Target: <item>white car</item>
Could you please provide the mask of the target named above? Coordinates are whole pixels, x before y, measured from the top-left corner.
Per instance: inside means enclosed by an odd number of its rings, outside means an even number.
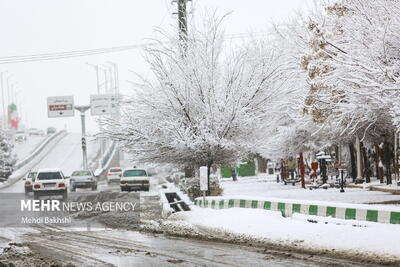
[[[120,182],[121,191],[129,191],[127,192],[141,190],[145,191],[149,191],[150,185],[150,180],[147,174],[146,170],[142,169],[132,168],[128,168],[130,169],[124,169],[121,177]]]
[[[91,170],[77,170],[72,173],[69,182],[70,180],[70,190],[71,192],[76,191],[76,188],[90,188],[93,190],[91,191],[97,190],[97,179]]]
[[[33,189],[34,199],[38,199],[42,196],[50,196],[57,195],[62,196],[63,200],[66,200],[68,196],[67,187],[67,181],[60,169],[39,169],[33,181]]]
[[[119,183],[122,176],[122,168],[118,167],[111,167],[108,172],[106,177],[107,181],[108,184],[113,183]]]
[[[25,141],[27,140],[27,135],[25,131],[16,131],[15,136],[14,138],[16,142]]]
[[[33,171],[31,171],[27,173],[27,175],[22,179],[26,182],[24,182],[25,194],[27,195],[28,193],[33,191],[33,180],[36,176],[37,172]]]

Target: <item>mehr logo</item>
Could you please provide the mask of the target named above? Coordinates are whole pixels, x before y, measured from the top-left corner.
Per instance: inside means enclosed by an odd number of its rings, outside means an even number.
[[[62,202],[59,200],[52,199],[54,200],[21,200],[21,211],[37,212],[46,211],[53,212],[66,211],[70,212],[87,211],[116,212],[125,212],[134,211],[137,203],[127,202],[116,202],[112,201],[104,202],[95,202],[97,203],[89,202]]]

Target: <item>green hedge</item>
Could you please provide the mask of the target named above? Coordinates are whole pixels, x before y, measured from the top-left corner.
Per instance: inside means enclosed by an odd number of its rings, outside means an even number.
[[[242,177],[247,176],[255,176],[255,172],[256,166],[255,168],[255,163],[252,159],[251,161],[248,161],[244,164],[240,164],[240,168],[236,168],[237,175]],[[232,176],[232,168],[230,167],[225,167],[221,168],[221,174],[222,178],[231,178]]]

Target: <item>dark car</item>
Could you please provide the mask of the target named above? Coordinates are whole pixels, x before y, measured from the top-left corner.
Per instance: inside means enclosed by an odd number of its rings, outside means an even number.
[[[47,134],[52,134],[56,133],[56,128],[54,127],[48,127],[47,130]]]

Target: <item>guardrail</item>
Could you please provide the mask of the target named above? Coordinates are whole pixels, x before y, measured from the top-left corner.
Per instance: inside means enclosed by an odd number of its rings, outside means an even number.
[[[22,167],[28,163],[34,158],[35,158],[37,154],[41,152],[49,143],[57,137],[61,135],[66,133],[66,131],[64,130],[62,130],[48,137],[32,152],[26,157],[22,160],[19,161],[15,164],[14,169],[18,169]]]
[[[102,167],[94,171],[94,175],[97,176],[101,175],[103,173],[110,163],[111,160],[114,155],[117,144],[113,141],[111,145],[106,151],[104,155],[103,154],[100,160],[101,164]]]
[[[284,217],[289,217],[296,213],[326,217],[330,217],[347,220],[354,220],[394,224],[400,224],[400,209],[398,208],[364,204],[334,203],[322,202],[305,200],[277,199],[250,199],[240,198],[218,197],[200,197],[195,199],[194,204],[200,207],[205,208],[221,209],[234,208],[265,209],[265,210],[280,211]]]

